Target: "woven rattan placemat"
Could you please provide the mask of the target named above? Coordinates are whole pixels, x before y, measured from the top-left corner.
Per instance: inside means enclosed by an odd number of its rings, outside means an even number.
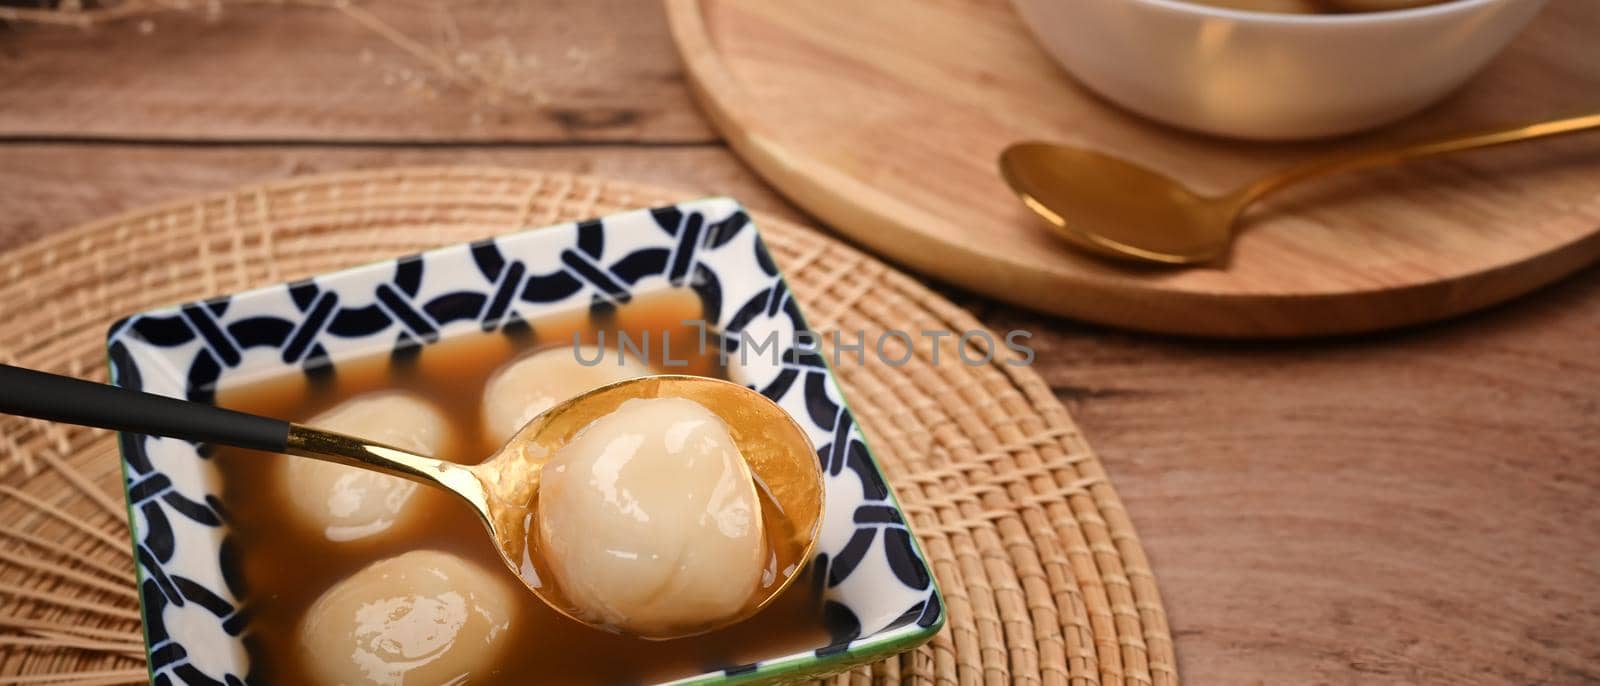
[[[919,337],[909,365],[840,365],[836,371],[923,544],[948,603],[948,628],[923,648],[840,677],[838,682],[1172,684],[1177,682],[1172,643],[1156,584],[1129,518],[1097,459],[1042,379],[1026,367],[933,364],[929,337]],[[269,284],[492,234],[685,199],[682,193],[588,177],[502,169],[423,167],[296,179],[150,208],[64,231],[0,257],[0,362],[105,381],[103,337],[113,319],[152,307]],[[43,683],[112,684],[142,682],[146,677],[116,447],[110,433],[0,416],[0,684]],[[885,330],[979,330],[975,319],[907,276],[847,246],[792,223],[757,215],[756,220],[816,330],[866,331],[869,341]],[[953,359],[956,345],[946,336],[941,357]]]

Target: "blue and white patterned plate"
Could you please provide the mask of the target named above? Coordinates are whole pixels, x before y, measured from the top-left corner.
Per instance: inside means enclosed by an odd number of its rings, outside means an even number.
[[[707,316],[731,350],[740,345],[740,331],[759,342],[776,332],[783,355],[731,355],[730,375],[778,402],[800,422],[817,446],[826,481],[826,510],[815,563],[825,594],[830,642],[809,651],[691,677],[680,683],[782,680],[830,673],[911,647],[931,637],[945,621],[941,598],[919,549],[822,356],[790,341],[808,327],[748,215],[731,199],[709,199],[503,236],[300,281],[133,316],[112,326],[107,340],[114,382],[120,386],[209,403],[218,388],[289,371],[314,375],[355,357],[387,351],[403,352],[455,336],[499,330],[573,308],[607,309],[653,289],[688,286],[698,292]],[[230,536],[218,471],[202,446],[178,440],[122,433],[120,442],[152,682],[160,684],[243,684],[253,677],[245,642],[251,631],[251,599],[240,582],[238,541]]]

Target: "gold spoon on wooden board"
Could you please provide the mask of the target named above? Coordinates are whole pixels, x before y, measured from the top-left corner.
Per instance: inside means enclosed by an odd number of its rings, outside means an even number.
[[[1239,217],[1247,207],[1264,196],[1301,181],[1334,173],[1398,163],[1407,160],[1600,128],[1600,114],[1591,114],[1427,141],[1336,154],[1303,162],[1225,194],[1207,197],[1158,172],[1110,154],[1083,148],[1040,142],[1011,144],[999,157],[1001,175],[1026,206],[1047,222],[1058,236],[1091,253],[1117,259],[1178,265],[1205,263],[1224,257],[1233,241]]]
[[[539,552],[531,550],[529,526],[535,523],[540,469],[564,446],[593,422],[634,399],[679,398],[696,402],[724,421],[760,492],[765,493],[773,506],[764,518],[769,559],[792,561],[786,568],[773,568],[738,614],[650,634],[629,632],[644,639],[663,640],[707,632],[745,620],[770,603],[800,575],[810,558],[821,526],[824,498],[821,467],[809,437],[785,410],[755,391],[727,381],[686,375],[645,376],[599,387],[551,407],[527,423],[496,453],[477,465],[459,465],[339,433],[197,403],[0,364],[0,412],[89,426],[295,455],[383,473],[443,489],[465,501],[479,514],[506,565],[546,604],[577,621],[593,625],[556,584],[541,581],[550,578]]]

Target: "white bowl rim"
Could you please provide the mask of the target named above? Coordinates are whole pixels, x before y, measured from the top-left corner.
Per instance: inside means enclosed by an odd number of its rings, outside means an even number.
[[[1439,15],[1465,11],[1507,0],[1446,0],[1440,3],[1405,9],[1331,14],[1298,14],[1224,8],[1186,0],[1124,0],[1181,14],[1189,14],[1264,25],[1279,24],[1330,26],[1344,26],[1429,20]]]

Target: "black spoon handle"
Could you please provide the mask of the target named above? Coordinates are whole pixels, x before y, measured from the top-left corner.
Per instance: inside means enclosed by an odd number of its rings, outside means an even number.
[[[229,410],[206,404],[182,400],[6,365],[0,365],[0,412],[80,425],[277,452],[285,451],[290,427],[289,422]]]

